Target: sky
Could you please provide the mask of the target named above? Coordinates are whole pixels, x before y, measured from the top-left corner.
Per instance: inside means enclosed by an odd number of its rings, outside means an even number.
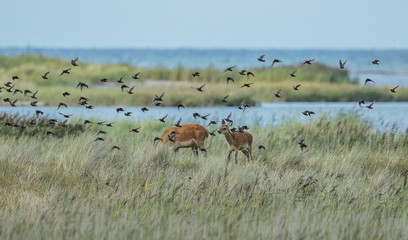
[[[249,48],[253,49],[272,48],[299,49],[305,48],[358,49],[391,49],[408,48],[408,33],[406,25],[408,21],[408,0],[400,0],[257,0],[248,1],[240,0],[208,0],[204,1],[184,0],[151,0],[147,1],[131,0],[15,0],[11,1],[0,0],[0,47],[32,47],[101,48]]]

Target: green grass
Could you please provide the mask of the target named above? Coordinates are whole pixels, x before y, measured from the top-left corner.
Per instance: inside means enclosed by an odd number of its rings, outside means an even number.
[[[105,142],[95,142],[97,126],[88,127],[79,134],[67,134],[48,139],[41,131],[37,136],[5,134],[0,135],[0,217],[0,239],[7,239],[185,239],[404,239],[408,237],[407,223],[408,219],[407,208],[408,132],[378,131],[358,116],[341,114],[333,118],[325,116],[313,119],[305,125],[291,120],[279,127],[262,128],[258,127],[248,130],[254,137],[254,162],[246,163],[240,152],[238,164],[226,161],[227,145],[223,136],[209,137],[206,142],[208,157],[194,158],[190,148],[170,157],[165,147],[154,148],[152,142],[154,136],[160,136],[166,126],[153,122],[136,123],[119,122],[112,128],[106,128],[109,132]],[[308,147],[303,153],[296,144],[303,137]],[[140,134],[132,134],[127,131],[136,126],[142,126]],[[259,153],[256,147],[259,143],[265,145],[267,151]],[[121,146],[121,151],[110,151],[113,145]]]
[[[71,67],[69,62],[54,58],[48,58],[39,55],[35,56],[6,57],[0,55],[0,80],[3,84],[11,80],[11,76],[17,75],[22,79],[15,82],[15,88],[22,90],[29,89],[33,91],[39,90],[38,99],[40,105],[58,105],[59,101],[75,105],[79,96],[85,96],[91,99],[90,104],[104,106],[120,106],[152,105],[153,96],[166,92],[165,101],[165,106],[175,106],[180,103],[191,106],[238,105],[244,100],[251,105],[262,102],[271,101],[374,101],[408,101],[408,88],[399,88],[396,94],[392,94],[387,87],[363,87],[359,86],[349,79],[347,71],[318,64],[267,68],[249,69],[257,76],[248,80],[245,76],[240,76],[236,71],[232,73],[226,73],[211,67],[204,69],[185,69],[180,67],[173,69],[159,68],[145,69],[131,66],[127,64],[104,65],[85,63],[81,62],[79,67],[73,67],[70,75],[57,76],[62,70]],[[115,81],[124,75],[125,84],[131,87],[136,85],[133,96],[120,91],[120,84]],[[20,93],[14,96],[2,89],[2,98],[9,97],[13,99],[18,98],[18,104],[28,104],[32,99],[23,97]],[[75,88],[79,81],[89,84],[89,89],[80,90]],[[206,82],[203,94],[196,91],[190,87],[198,87]],[[291,78],[286,72],[298,69],[297,78]],[[201,71],[201,77],[197,79],[192,78],[191,73],[196,70]],[[141,71],[141,80],[134,81],[130,76]],[[237,82],[227,85],[225,80],[227,76],[232,76]],[[230,102],[225,104],[220,101],[225,95],[230,95]],[[50,71],[49,79],[45,80],[40,77],[45,71]],[[240,88],[246,82],[254,82],[251,88]],[[279,100],[273,95],[282,88],[282,96]],[[300,91],[294,91],[291,87],[297,84],[301,84]],[[99,80],[105,77],[109,79],[109,83],[102,84]],[[72,96],[65,98],[61,94],[66,91],[70,92]],[[9,103],[0,102],[5,106]]]

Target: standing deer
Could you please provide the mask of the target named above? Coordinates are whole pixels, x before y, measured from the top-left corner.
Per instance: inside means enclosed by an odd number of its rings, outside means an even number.
[[[162,134],[161,139],[164,141],[162,142],[170,145],[169,147],[171,151],[176,152],[181,148],[187,148],[191,147],[193,152],[195,156],[198,156],[198,149],[204,152],[204,156],[206,156],[206,151],[204,147],[204,143],[205,139],[209,136],[209,134],[206,128],[198,124],[184,124],[179,127],[172,127],[168,129]]]
[[[253,159],[252,158],[252,144],[253,138],[251,134],[247,132],[231,132],[229,129],[230,126],[232,126],[233,122],[231,122],[227,125],[226,126],[224,119],[221,126],[218,131],[219,134],[224,134],[228,144],[229,149],[228,160],[229,162],[231,155],[232,152],[235,151],[235,161],[237,164],[237,159],[238,151],[240,150],[244,153],[248,160],[248,162]]]

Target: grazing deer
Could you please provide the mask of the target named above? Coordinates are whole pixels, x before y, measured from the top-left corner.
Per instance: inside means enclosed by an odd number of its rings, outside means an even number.
[[[231,132],[229,129],[230,126],[232,126],[233,122],[230,122],[230,123],[226,125],[224,119],[221,126],[218,131],[219,134],[224,134],[228,144],[229,149],[228,160],[229,162],[231,155],[232,152],[235,151],[235,161],[237,164],[237,159],[238,151],[241,150],[245,155],[247,157],[248,161],[252,160],[252,144],[253,138],[251,134],[247,132]]]
[[[198,124],[184,124],[179,127],[172,127],[168,129],[162,134],[161,139],[164,141],[162,142],[170,145],[169,147],[171,151],[176,152],[181,148],[187,148],[191,147],[194,154],[198,157],[198,149],[204,152],[204,156],[206,156],[206,150],[204,147],[204,143],[205,139],[209,136],[209,134],[206,128]]]

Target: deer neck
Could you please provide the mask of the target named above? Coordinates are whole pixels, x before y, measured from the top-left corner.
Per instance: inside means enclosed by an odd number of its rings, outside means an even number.
[[[230,131],[228,131],[228,132],[224,134],[227,141],[229,145],[234,145],[234,140],[232,136]]]

